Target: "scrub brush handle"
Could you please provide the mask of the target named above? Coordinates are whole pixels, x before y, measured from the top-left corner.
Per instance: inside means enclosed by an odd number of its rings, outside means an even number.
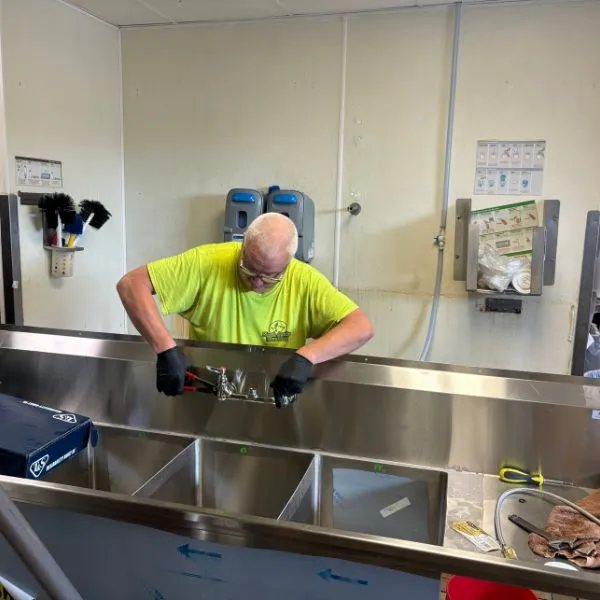
[[[63,232],[62,223],[60,216],[57,213],[57,217],[58,223],[56,231],[57,239],[57,247],[62,247],[63,243],[62,236]]]
[[[92,212],[84,223],[83,225],[81,234],[77,236],[73,234],[70,235],[68,246],[71,247],[75,246],[75,245],[82,237],[87,227],[93,218],[94,217],[94,213]]]

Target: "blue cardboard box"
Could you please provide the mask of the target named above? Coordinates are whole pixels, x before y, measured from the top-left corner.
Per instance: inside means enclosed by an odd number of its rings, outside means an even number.
[[[19,477],[38,480],[43,478],[49,472],[87,447],[88,443],[95,445],[96,435],[91,418],[43,406],[0,393],[0,475]]]

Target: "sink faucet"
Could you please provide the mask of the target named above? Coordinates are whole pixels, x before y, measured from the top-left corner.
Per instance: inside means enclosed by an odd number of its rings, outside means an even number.
[[[245,373],[238,369],[235,372],[232,380],[230,380],[225,367],[217,367],[207,366],[203,368],[217,377],[211,381],[194,373],[194,380],[201,383],[209,389],[204,391],[212,391],[220,402],[231,399],[255,402],[275,404],[274,398],[264,397],[260,397],[256,388],[249,387],[247,393],[241,392],[245,386]],[[283,407],[291,405],[295,400],[297,396],[286,396],[280,399],[280,405]]]
[[[236,391],[236,386],[228,379],[225,367],[216,368],[207,366],[207,370],[217,374],[218,376],[216,387],[216,396],[219,401],[223,401],[233,396]]]

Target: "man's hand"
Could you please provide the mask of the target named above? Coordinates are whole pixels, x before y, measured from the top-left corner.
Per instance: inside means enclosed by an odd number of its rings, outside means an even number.
[[[294,396],[301,393],[305,384],[309,379],[312,371],[313,363],[303,356],[296,353],[284,362],[275,378],[269,386],[273,389],[275,401],[277,408],[281,408],[281,401],[283,397],[287,397]]]
[[[156,370],[158,391],[163,393],[168,396],[175,396],[183,394],[185,381],[185,374],[187,367],[187,363],[185,358],[177,346],[175,346],[157,355]]]

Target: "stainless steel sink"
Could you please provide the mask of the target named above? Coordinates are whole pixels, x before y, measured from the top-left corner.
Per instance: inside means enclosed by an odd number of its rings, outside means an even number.
[[[277,518],[294,492],[311,463],[313,455],[251,445],[203,439],[197,441],[194,447],[186,450],[142,487],[135,495],[166,501],[179,502],[241,514]]]
[[[316,459],[321,463],[313,469],[320,474],[316,480],[299,487],[290,503],[291,507],[283,517],[292,521],[307,523],[316,523],[330,528],[439,545],[443,544],[444,528],[446,513],[447,473],[439,471],[376,463],[353,459],[321,456]],[[318,503],[314,500],[315,481],[317,488]]]
[[[99,445],[82,453],[49,474],[47,481],[236,513],[317,525],[343,530],[442,545],[446,510],[447,476],[444,472],[323,455],[316,455],[277,448],[223,441],[99,426]]]
[[[99,437],[96,447],[90,446],[72,459],[49,473],[45,481],[76,486],[91,489],[131,495],[158,471],[193,443],[194,439],[181,436],[145,432],[115,427],[97,426]]]

